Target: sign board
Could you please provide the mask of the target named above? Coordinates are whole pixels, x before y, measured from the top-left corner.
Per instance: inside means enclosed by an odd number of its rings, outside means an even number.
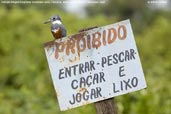
[[[102,27],[97,28],[74,35],[55,40],[47,43],[45,43],[45,51],[50,69],[55,89],[57,94],[59,104],[61,110],[65,110],[80,106],[99,101],[131,92],[146,88],[146,83],[143,72],[138,53],[129,19],[124,21]]]

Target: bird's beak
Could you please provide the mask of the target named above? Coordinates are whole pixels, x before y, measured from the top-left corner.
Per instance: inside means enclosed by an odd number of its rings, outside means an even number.
[[[50,19],[44,22],[44,24],[46,24],[52,21]]]

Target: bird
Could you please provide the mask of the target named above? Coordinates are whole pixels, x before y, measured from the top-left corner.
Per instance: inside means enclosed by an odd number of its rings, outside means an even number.
[[[50,21],[52,25],[51,26],[51,31],[54,38],[55,39],[59,39],[63,37],[66,37],[67,36],[67,32],[66,29],[62,23],[62,21],[59,15],[55,14],[56,15],[51,16],[49,20],[45,21],[44,24],[50,23]]]

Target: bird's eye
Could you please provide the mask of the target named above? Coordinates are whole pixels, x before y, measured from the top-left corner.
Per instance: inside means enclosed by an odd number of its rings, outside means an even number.
[[[55,18],[52,19],[55,20]]]

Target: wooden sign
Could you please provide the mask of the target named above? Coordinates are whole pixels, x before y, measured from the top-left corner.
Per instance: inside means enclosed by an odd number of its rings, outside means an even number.
[[[128,19],[124,21],[102,27],[96,28],[85,32],[60,39],[46,43],[45,44],[45,51],[48,62],[54,85],[57,95],[61,111],[73,108],[95,102],[107,99],[116,96],[124,94],[146,88],[146,83],[143,72],[139,57],[134,38],[130,22]]]

